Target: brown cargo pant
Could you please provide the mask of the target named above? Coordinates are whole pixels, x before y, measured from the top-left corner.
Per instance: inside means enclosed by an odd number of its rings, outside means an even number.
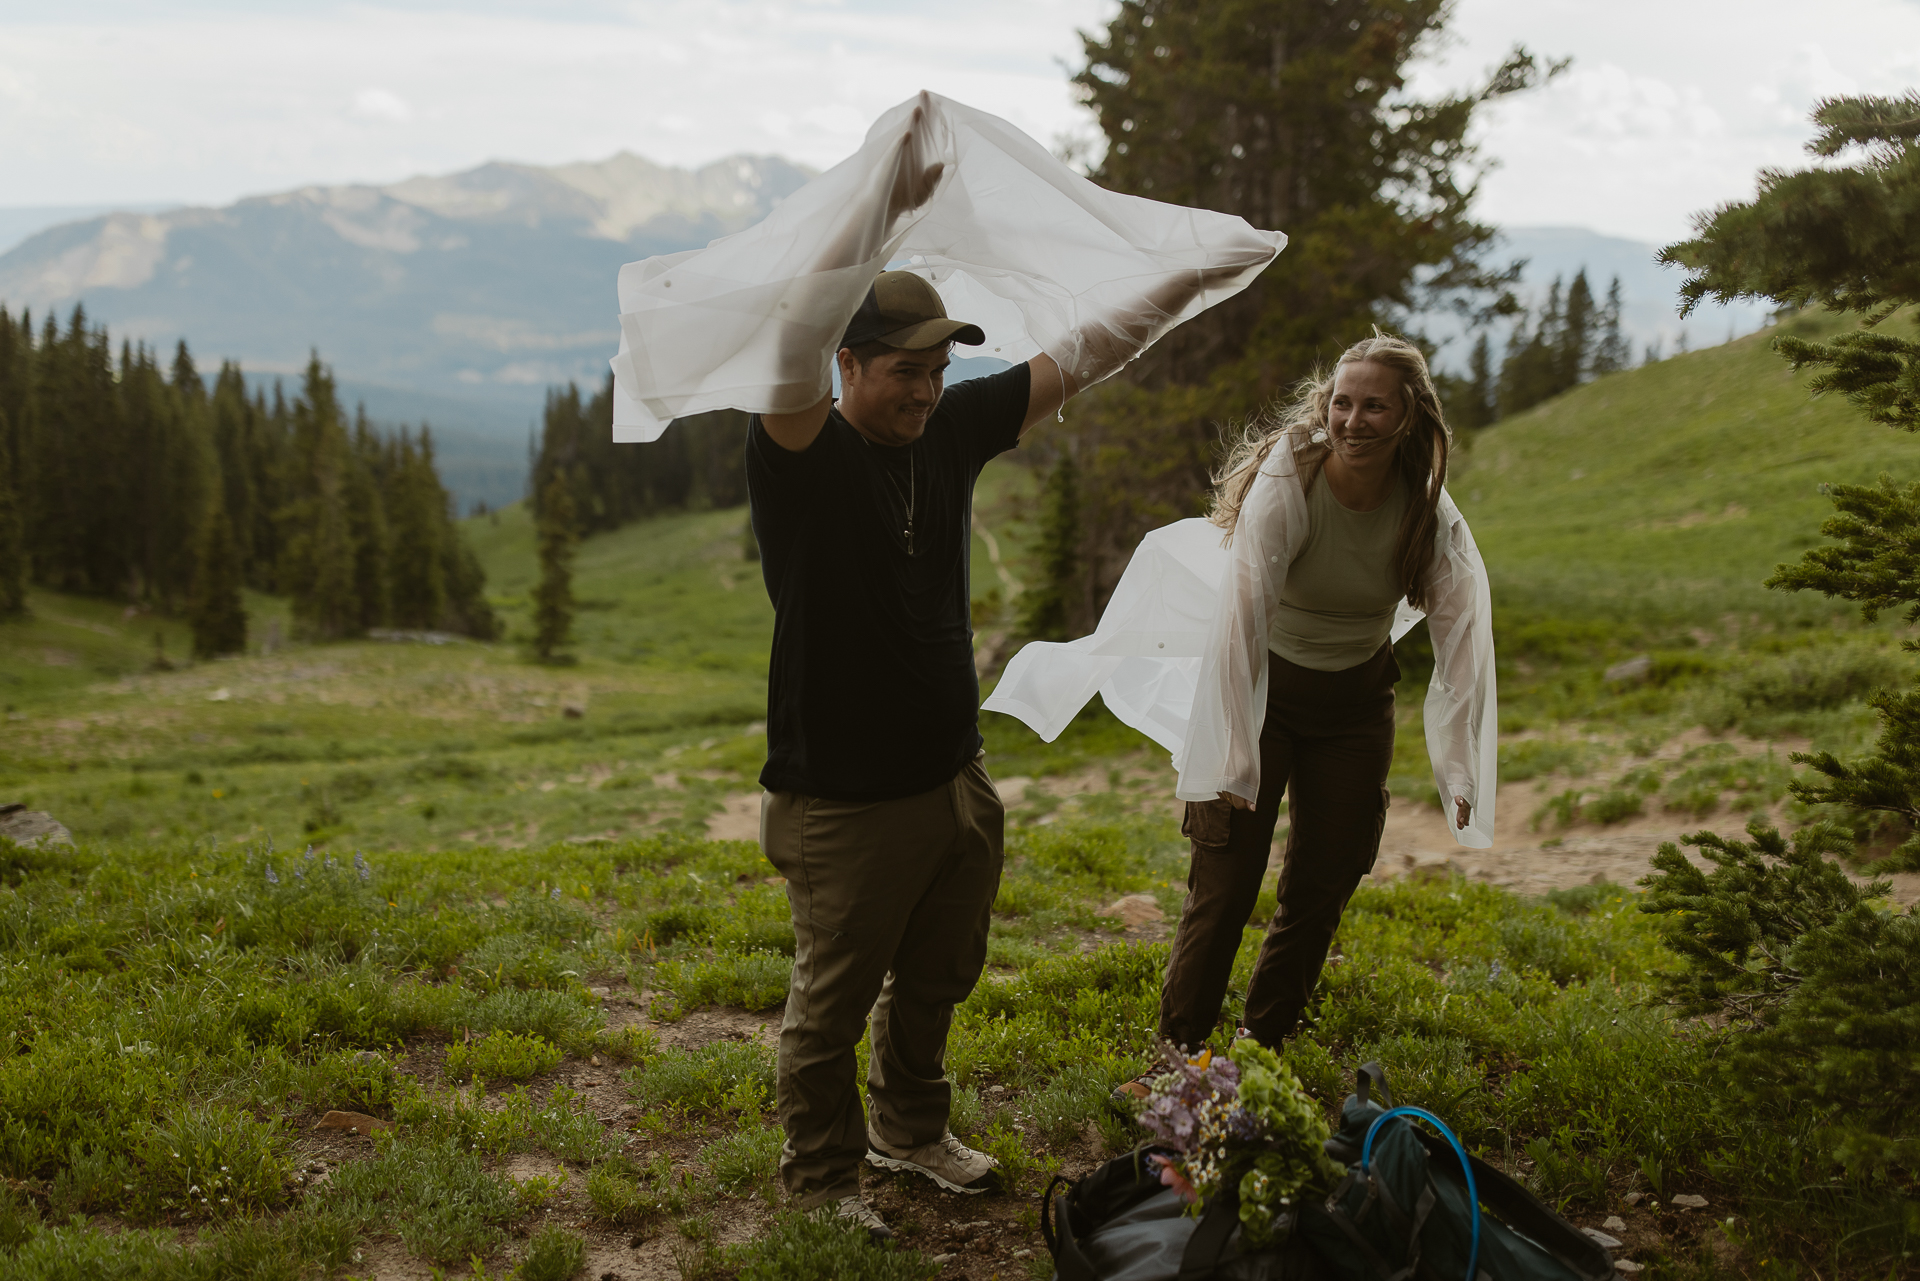
[[[984,967],[990,917],[1002,870],[1004,808],[979,756],[948,784],[916,796],[886,802],[843,802],[785,792],[763,797],[761,842],[768,859],[786,878],[796,938],[794,969],[779,1041],[776,1101],[786,1135],[779,1164],[782,1186],[800,1207],[808,1208],[860,1192],[859,1172],[871,1132],[885,1146],[899,1151],[937,1141],[947,1130],[951,1093],[943,1062],[953,1008],[971,992]],[[870,1116],[863,1118],[856,1081],[857,1044],[871,1022],[871,1054],[867,1081]]]
[[[1192,840],[1188,892],[1173,944],[1160,1005],[1159,1036],[1197,1050],[1215,1029],[1235,958],[1265,872],[1283,793],[1289,793],[1289,830],[1278,882],[1278,903],[1248,985],[1243,1024],[1260,1043],[1273,1047],[1293,1031],[1309,1002],[1345,905],[1376,859],[1389,798],[1385,785],[1394,742],[1394,687],[1400,674],[1389,645],[1383,645],[1366,663],[1334,673],[1308,669],[1269,653],[1269,696],[1260,743],[1262,780],[1253,810],[1237,810],[1224,800],[1188,803],[1182,832]]]

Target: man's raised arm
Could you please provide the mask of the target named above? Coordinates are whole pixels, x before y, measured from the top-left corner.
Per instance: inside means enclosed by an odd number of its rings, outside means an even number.
[[[1088,322],[1078,332],[1078,374],[1063,369],[1053,356],[1043,353],[1030,359],[1030,399],[1021,434],[1058,411],[1068,399],[1122,368],[1177,323],[1184,309],[1206,290],[1232,280],[1249,267],[1273,256],[1272,251],[1249,250],[1245,259],[1171,276],[1126,308]]]
[[[943,162],[926,163],[922,133],[923,107],[916,107],[900,146],[884,217],[879,231],[882,239],[900,216],[922,206],[931,197],[945,168]],[[868,260],[872,230],[866,210],[852,209],[843,226],[808,267],[809,274],[848,268]],[[814,405],[794,413],[761,415],[762,425],[775,442],[786,450],[798,452],[810,447],[824,425],[833,399],[831,389]],[[782,350],[783,363],[816,358],[821,352]]]

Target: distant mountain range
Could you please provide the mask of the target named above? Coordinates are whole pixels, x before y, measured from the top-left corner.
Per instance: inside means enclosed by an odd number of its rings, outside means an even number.
[[[66,312],[78,301],[116,334],[168,347],[183,335],[205,367],[232,356],[252,373],[295,373],[315,347],[344,380],[368,392],[370,412],[386,420],[403,416],[376,388],[436,396],[486,434],[510,433],[523,451],[525,427],[549,385],[573,379],[598,383],[617,344],[615,278],[623,262],[706,243],[756,222],[812,174],[777,157],[736,156],[693,171],[666,167],[623,152],[602,162],[545,167],[495,162],[449,176],[418,177],[385,186],[308,187],[215,208],[105,214],[38,230],[0,257],[0,299],[11,309]]]
[[[0,209],[0,267],[0,304],[65,315],[77,301],[115,334],[167,348],[184,336],[207,371],[234,357],[254,376],[296,375],[314,348],[335,368],[348,401],[363,401],[378,421],[433,423],[446,476],[463,505],[519,498],[527,438],[548,386],[572,380],[597,385],[617,344],[615,281],[620,264],[650,255],[690,248],[753,224],[813,174],[778,157],[735,156],[695,170],[666,167],[623,152],[605,161],[548,167],[502,163],[380,186],[308,187],[224,206],[106,212],[82,208]],[[1500,253],[1529,259],[1528,293],[1543,297],[1547,281],[1586,266],[1597,294],[1616,273],[1623,282],[1625,325],[1638,350],[1657,339],[1671,352],[1681,328],[1671,306],[1678,278],[1652,265],[1654,247],[1574,228],[1515,228]],[[1692,323],[1692,346],[1708,345],[1762,323],[1758,308]],[[1463,343],[1444,347],[1442,363],[1464,364]],[[1433,317],[1428,331],[1447,338],[1447,322]]]

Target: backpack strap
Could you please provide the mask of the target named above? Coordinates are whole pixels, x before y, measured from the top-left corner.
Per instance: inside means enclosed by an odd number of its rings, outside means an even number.
[[[1071,1200],[1077,1184],[1056,1174],[1044,1193],[1041,1211],[1041,1224],[1044,1238],[1054,1260],[1056,1281],[1100,1281],[1075,1237],[1072,1223]],[[1064,1183],[1067,1189],[1056,1200],[1053,1188]]]
[[[1237,1182],[1231,1182],[1211,1198],[1184,1251],[1176,1281],[1202,1281],[1213,1276],[1239,1222],[1239,1200]]]
[[[1049,1253],[1057,1255],[1059,1251],[1059,1238],[1053,1225],[1054,1195],[1055,1188],[1064,1184],[1069,1196],[1076,1183],[1062,1175],[1055,1174],[1043,1193],[1040,1211],[1040,1228]],[[1059,1215],[1062,1233],[1071,1232],[1066,1222],[1067,1214],[1063,1207]]]
[[[1355,1092],[1359,1102],[1364,1107],[1370,1100],[1370,1087],[1377,1089],[1380,1097],[1380,1106],[1384,1109],[1390,1109],[1394,1106],[1384,1067],[1378,1061],[1370,1061],[1357,1068]]]
[[[1615,1275],[1611,1254],[1548,1207],[1523,1185],[1479,1157],[1468,1154],[1480,1201],[1508,1226],[1542,1248],[1578,1276],[1590,1281],[1609,1281]],[[1434,1168],[1460,1183],[1458,1160],[1446,1160],[1454,1155],[1444,1140],[1414,1127],[1410,1127],[1437,1162]]]

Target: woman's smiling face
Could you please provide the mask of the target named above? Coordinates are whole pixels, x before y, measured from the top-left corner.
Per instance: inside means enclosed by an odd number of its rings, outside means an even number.
[[[1399,375],[1385,365],[1363,360],[1337,366],[1327,425],[1335,450],[1353,460],[1380,453],[1390,453],[1400,436],[1408,413]]]

